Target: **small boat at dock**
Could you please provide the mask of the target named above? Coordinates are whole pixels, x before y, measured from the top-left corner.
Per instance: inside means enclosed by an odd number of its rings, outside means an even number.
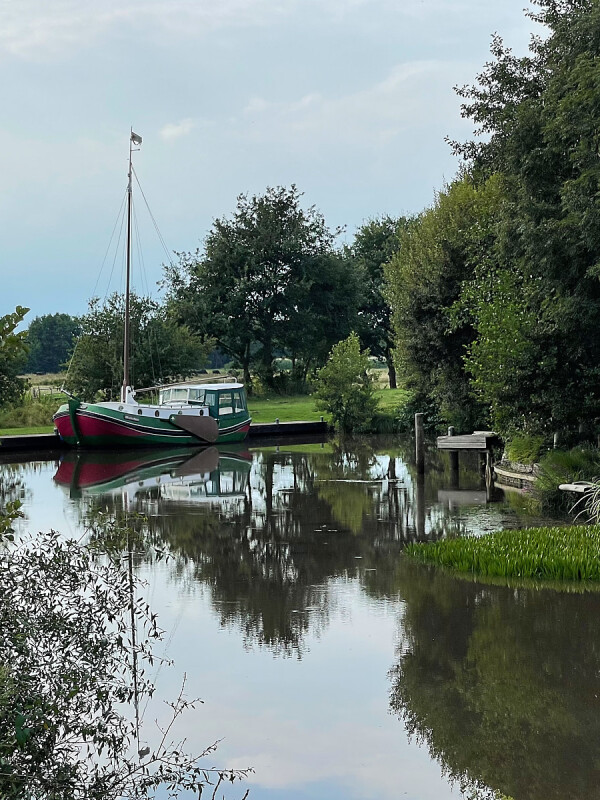
[[[123,381],[119,401],[87,402],[70,395],[68,401],[61,405],[52,418],[61,439],[69,446],[91,448],[115,448],[143,446],[182,446],[189,447],[240,441],[246,437],[251,422],[244,387],[241,383],[205,384],[178,384],[160,387],[158,402],[145,404],[137,402],[135,389],[130,384],[129,368],[131,347],[130,332],[131,223],[132,217],[132,152],[143,140],[132,131],[130,137],[127,197],[126,278],[124,342],[123,359]]]

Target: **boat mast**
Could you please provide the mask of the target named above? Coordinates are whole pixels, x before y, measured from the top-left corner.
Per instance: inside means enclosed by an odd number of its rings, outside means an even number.
[[[131,227],[132,205],[132,153],[134,150],[133,145],[141,145],[143,139],[131,130],[129,144],[129,158],[128,175],[127,198],[127,225],[126,248],[126,281],[125,304],[124,337],[123,382],[121,393],[121,402],[127,402],[127,390],[130,385],[129,380],[130,342],[130,283],[131,261]]]

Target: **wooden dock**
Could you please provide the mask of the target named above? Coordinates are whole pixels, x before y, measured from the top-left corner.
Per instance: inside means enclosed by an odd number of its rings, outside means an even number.
[[[491,451],[494,446],[500,444],[500,437],[495,433],[491,431],[477,431],[472,434],[466,435],[449,435],[437,437],[437,448],[441,450],[456,451],[466,451],[486,452]]]

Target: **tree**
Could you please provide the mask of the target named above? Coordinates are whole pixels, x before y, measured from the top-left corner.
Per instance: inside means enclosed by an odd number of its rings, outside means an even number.
[[[396,343],[396,359],[407,386],[413,390],[421,404],[432,402],[445,421],[465,431],[485,422],[485,408],[476,401],[471,391],[470,378],[464,363],[465,349],[476,337],[470,316],[456,314],[454,308],[461,295],[463,282],[471,280],[477,265],[486,260],[495,240],[495,225],[497,210],[502,199],[502,184],[493,178],[478,188],[467,174],[437,194],[435,205],[410,221],[400,233],[400,246],[385,268]]]
[[[29,347],[29,353],[25,369],[29,372],[54,373],[58,372],[63,368],[71,353],[76,338],[80,331],[80,324],[77,319],[63,313],[36,317],[31,323],[27,332],[27,343]]]
[[[538,0],[539,11],[531,17],[547,27],[547,36],[532,39],[529,55],[517,59],[497,35],[492,42],[492,58],[473,86],[460,88],[464,116],[472,119],[485,138],[453,146],[467,161],[472,174],[480,182],[495,174],[502,177],[505,195],[491,270],[479,276],[489,290],[469,299],[478,337],[468,357],[480,397],[492,406],[499,429],[507,432],[525,429],[532,433],[574,427],[582,420],[600,417],[600,221],[598,137],[597,121],[600,104],[600,6],[594,0]],[[516,333],[516,346],[511,347],[511,332]]]
[[[22,398],[25,388],[25,381],[19,377],[19,372],[23,369],[27,351],[25,332],[15,333],[16,329],[30,309],[18,305],[14,312],[0,317],[0,406],[16,402]]]
[[[315,395],[318,407],[329,412],[336,427],[345,433],[364,430],[372,420],[377,408],[377,401],[374,395],[373,382],[369,372],[369,362],[368,351],[361,352],[359,336],[353,332],[347,339],[340,342],[333,347],[326,365],[319,370],[317,374]]]
[[[242,367],[246,384],[251,385],[250,367],[255,368],[269,388],[274,386],[274,358],[276,354],[290,356],[301,379],[315,363],[322,363],[337,334],[348,335],[356,311],[358,284],[351,267],[335,252],[334,241],[338,231],[329,231],[322,215],[313,207],[304,210],[300,204],[301,192],[293,185],[289,188],[268,188],[262,196],[239,195],[233,217],[217,219],[207,237],[203,252],[179,253],[179,265],[166,270],[169,304],[179,319],[202,336],[215,336],[219,349],[229,354]]]
[[[393,357],[393,348],[394,338],[391,321],[391,311],[385,292],[384,265],[389,262],[400,246],[399,232],[405,229],[408,221],[403,218],[395,219],[387,215],[378,219],[372,219],[359,228],[352,243],[347,251],[347,256],[355,260],[357,267],[364,279],[363,294],[358,314],[358,331],[363,347],[367,347],[372,355],[384,360],[387,364],[390,388],[397,388],[395,367]]]
[[[154,300],[133,295],[130,299],[131,339],[132,343],[130,381],[139,387],[152,385],[190,374],[202,367],[212,346],[210,341],[204,343],[185,326],[177,324]],[[123,378],[124,297],[115,293],[101,306],[98,297],[90,301],[88,313],[81,319],[81,335],[77,343],[66,381],[67,389],[93,400],[100,391],[109,399],[118,397]]]

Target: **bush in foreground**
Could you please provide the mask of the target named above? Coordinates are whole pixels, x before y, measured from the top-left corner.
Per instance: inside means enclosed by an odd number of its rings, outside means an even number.
[[[487,577],[526,578],[547,580],[600,581],[600,525],[576,526],[549,527],[501,531],[480,537],[469,537],[441,540],[436,542],[409,544],[404,551],[419,561]]]

